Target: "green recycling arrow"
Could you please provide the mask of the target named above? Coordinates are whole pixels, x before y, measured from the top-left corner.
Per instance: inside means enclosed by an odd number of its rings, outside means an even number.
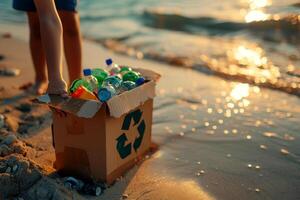
[[[124,130],[129,130],[131,123],[132,118],[134,121],[133,127],[136,127],[137,124],[137,129],[139,134],[136,138],[133,144],[133,147],[135,151],[137,151],[139,147],[140,147],[144,136],[145,130],[146,125],[144,120],[141,121],[142,115],[142,111],[139,109],[136,110],[126,115],[124,119],[123,124],[121,129]],[[121,158],[123,159],[130,155],[131,153],[131,146],[132,144],[130,143],[125,146],[125,142],[128,140],[126,135],[124,132],[123,134],[119,136],[116,140],[117,140],[116,148]]]
[[[126,115],[123,122],[122,129],[123,130],[129,130],[132,118],[134,121],[134,126],[138,124],[142,116],[142,113],[140,109],[139,109],[137,110],[136,110]]]
[[[123,134],[118,137],[117,140],[117,147],[116,147],[118,151],[121,158],[123,159],[127,157],[127,156],[131,154],[131,143],[130,143],[125,146],[125,142],[128,140],[124,132]]]

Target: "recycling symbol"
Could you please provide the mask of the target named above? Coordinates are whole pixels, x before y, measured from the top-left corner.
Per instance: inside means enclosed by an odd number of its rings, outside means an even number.
[[[132,128],[137,128],[138,134],[133,143],[134,144],[130,143],[126,145],[125,144],[128,139],[125,133],[124,132],[115,140],[117,141],[116,148],[121,158],[124,159],[131,154],[132,148],[133,147],[135,151],[136,152],[139,148],[141,145],[144,135],[145,131],[145,127],[146,127],[144,119],[141,120],[142,116],[142,111],[138,109],[130,113],[125,116],[121,130],[126,131],[130,129],[131,122],[133,119],[134,123]]]

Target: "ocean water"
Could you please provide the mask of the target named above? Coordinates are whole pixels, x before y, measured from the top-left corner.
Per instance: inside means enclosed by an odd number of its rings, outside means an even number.
[[[196,70],[225,78],[281,90],[300,96],[300,5],[298,0],[224,0],[220,1],[198,0],[117,0],[113,1],[101,0],[80,1],[78,9],[81,17],[82,31],[85,37],[95,40],[113,50],[140,58],[149,58],[173,64],[178,66],[192,68]],[[0,0],[0,22],[26,23],[26,18],[23,13],[12,10],[11,5],[11,0]]]

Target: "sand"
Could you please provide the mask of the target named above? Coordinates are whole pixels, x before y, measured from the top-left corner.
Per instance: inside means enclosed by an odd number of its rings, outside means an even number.
[[[24,27],[18,28],[7,26],[2,26],[1,30],[13,32],[12,38],[0,38],[0,53],[6,57],[0,64],[21,69],[21,75],[17,77],[0,77],[1,94],[0,112],[11,117],[10,131],[4,134],[17,135],[17,141],[7,147],[11,150],[6,152],[6,157],[1,158],[0,163],[4,163],[11,159],[24,163],[36,172],[32,175],[24,168],[21,174],[31,181],[19,190],[13,191],[0,185],[0,191],[2,195],[10,196],[14,195],[27,199],[121,199],[194,199],[300,199],[300,174],[299,170],[300,160],[299,130],[300,102],[299,98],[280,92],[263,89],[249,85],[231,82],[190,70],[176,67],[148,60],[142,60],[113,53],[91,41],[84,40],[84,66],[100,66],[106,57],[111,57],[118,63],[153,69],[163,75],[159,84],[155,101],[153,132],[153,141],[159,145],[159,150],[132,169],[99,197],[81,195],[67,189],[63,186],[61,178],[56,176],[52,164],[55,158],[52,146],[50,126],[51,122],[51,114],[47,107],[33,104],[29,100],[34,98],[17,89],[19,86],[33,79],[33,71],[26,36],[27,32]],[[21,179],[16,174],[0,172],[0,182],[9,176],[13,181]],[[19,106],[29,104],[30,108],[29,112],[24,112]],[[20,130],[21,125],[26,128]]]

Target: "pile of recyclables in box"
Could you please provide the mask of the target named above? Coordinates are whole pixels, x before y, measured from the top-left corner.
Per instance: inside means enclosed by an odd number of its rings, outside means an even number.
[[[151,135],[153,104],[153,99],[155,96],[155,87],[160,75],[150,70],[135,68],[113,64],[111,59],[108,58],[106,70],[98,68],[84,70],[84,77],[73,82],[69,88],[70,98],[66,99],[56,95],[44,95],[37,98],[40,103],[48,104],[50,108],[59,112],[53,112],[53,122],[52,126],[53,144],[55,149],[56,159],[54,165],[56,169],[69,175],[101,181],[111,184],[133,166],[139,157],[143,156],[149,150],[151,142]]]

